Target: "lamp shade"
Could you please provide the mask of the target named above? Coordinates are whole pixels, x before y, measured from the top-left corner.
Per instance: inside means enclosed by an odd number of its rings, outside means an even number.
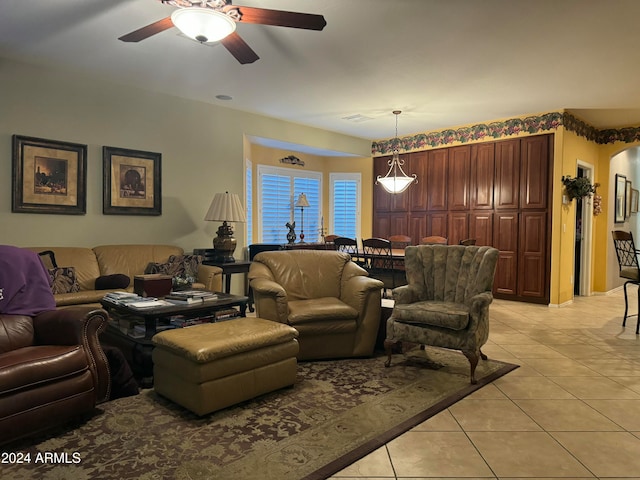
[[[223,193],[216,193],[205,216],[204,220],[211,221],[244,222],[246,222],[246,219],[243,207],[237,194],[227,192]]]
[[[303,193],[301,193],[298,198],[296,202],[295,207],[309,207],[310,205],[305,194]]]
[[[171,16],[171,20],[178,29],[187,36],[202,43],[210,43],[219,41],[235,31],[236,27],[235,21],[225,14],[209,8],[195,7],[185,7],[174,11]]]

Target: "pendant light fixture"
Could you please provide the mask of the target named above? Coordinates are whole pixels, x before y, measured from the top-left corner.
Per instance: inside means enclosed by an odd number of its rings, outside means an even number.
[[[398,116],[401,112],[399,109],[392,112],[396,117],[396,136],[393,142],[394,147],[392,157],[389,161],[389,169],[387,173],[383,178],[378,174],[375,184],[380,183],[387,192],[394,194],[404,192],[413,182],[417,183],[417,178],[416,173],[409,177],[402,168],[404,161],[399,156],[398,144],[400,143],[398,136]]]

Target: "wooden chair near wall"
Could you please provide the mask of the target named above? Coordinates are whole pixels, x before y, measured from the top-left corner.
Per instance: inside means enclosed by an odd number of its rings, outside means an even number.
[[[465,239],[460,241],[459,244],[463,246],[472,246],[476,245],[476,239],[474,239],[468,238],[470,239]]]
[[[412,244],[412,239],[410,236],[402,235],[393,235],[388,237],[388,239],[391,243],[392,249],[403,249]]]
[[[334,242],[337,237],[338,239],[338,235],[327,235],[324,237],[325,249],[332,250],[337,249]]]
[[[440,236],[426,236],[428,237],[423,237],[421,240],[421,244],[424,245],[442,244],[447,245],[448,243],[448,239],[444,237]]]
[[[387,289],[392,289],[397,286],[396,279],[396,270],[394,267],[391,244],[390,240],[379,238],[371,238],[362,240],[362,249],[364,260],[363,266],[368,272],[370,277],[380,280],[384,283],[384,290],[383,297],[387,298]]]
[[[624,231],[613,231],[612,233],[619,266],[619,276],[626,280],[624,284],[625,309],[622,326],[625,326],[627,317],[633,316],[637,316],[636,335],[640,333],[640,269],[638,261],[638,250],[636,250],[632,233]],[[638,286],[638,314],[632,315],[628,315],[628,304],[627,287],[630,284]]]

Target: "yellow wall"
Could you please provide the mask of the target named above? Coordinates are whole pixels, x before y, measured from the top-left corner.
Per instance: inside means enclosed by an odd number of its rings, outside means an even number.
[[[329,229],[329,197],[330,193],[329,174],[333,172],[348,173],[361,173],[362,196],[361,215],[362,220],[361,233],[363,238],[370,237],[372,232],[373,204],[373,165],[371,157],[360,157],[352,156],[346,157],[320,156],[286,150],[271,148],[254,144],[250,148],[249,159],[252,163],[253,171],[253,196],[254,212],[257,212],[258,195],[257,190],[257,165],[265,165],[290,169],[294,171],[313,171],[323,173],[323,189],[322,196],[323,200],[322,211],[325,221],[325,227]],[[282,163],[278,160],[292,154],[293,154],[305,163],[304,167]],[[327,230],[327,234],[333,233]]]

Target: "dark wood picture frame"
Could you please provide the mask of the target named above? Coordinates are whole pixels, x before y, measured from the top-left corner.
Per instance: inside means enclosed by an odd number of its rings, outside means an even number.
[[[18,135],[12,135],[12,213],[66,214],[73,215],[86,215],[86,191],[87,145]]]
[[[156,216],[161,215],[161,154],[157,153],[113,147],[103,146],[103,215],[145,215]]]
[[[625,219],[626,211],[626,176],[617,174],[615,176],[615,186],[614,219],[614,223],[624,223]]]

